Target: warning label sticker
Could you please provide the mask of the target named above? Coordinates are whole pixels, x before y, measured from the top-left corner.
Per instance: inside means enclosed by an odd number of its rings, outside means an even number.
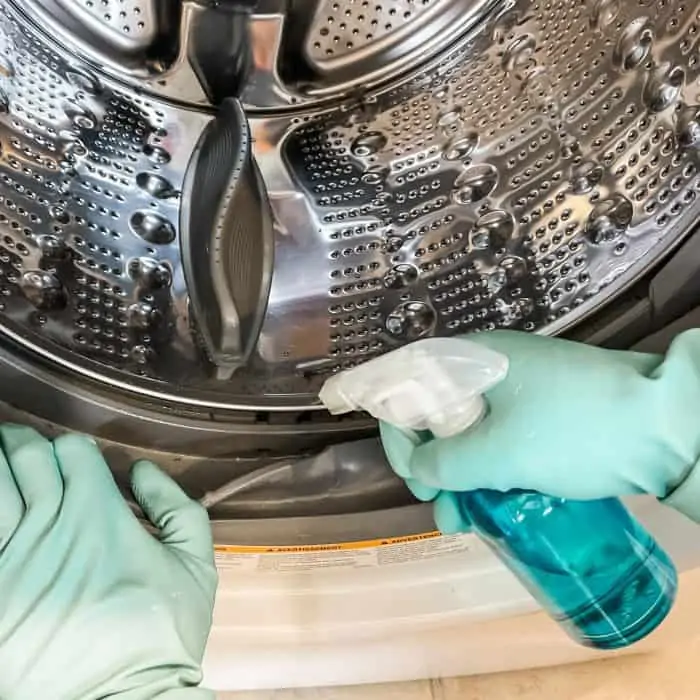
[[[253,546],[219,545],[215,547],[217,566],[221,569],[245,571],[298,572],[325,569],[352,569],[367,568],[419,561],[454,553],[466,552],[471,549],[472,538],[465,535],[442,536],[437,531],[409,536],[353,542],[300,546]]]

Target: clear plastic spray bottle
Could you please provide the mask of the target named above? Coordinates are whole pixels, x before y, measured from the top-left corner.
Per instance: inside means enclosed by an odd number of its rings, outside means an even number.
[[[520,490],[507,491],[477,490],[457,494],[464,518],[553,618],[579,643],[599,649],[623,648],[645,637],[665,619],[673,604],[677,587],[677,573],[669,556],[616,498],[576,501]],[[380,420],[393,424],[418,440],[417,434],[428,430],[437,440],[465,432],[485,417],[488,407],[483,395],[507,375],[508,358],[470,341],[452,338],[436,338],[415,342],[329,379],[319,396],[331,413],[338,414],[362,409]]]

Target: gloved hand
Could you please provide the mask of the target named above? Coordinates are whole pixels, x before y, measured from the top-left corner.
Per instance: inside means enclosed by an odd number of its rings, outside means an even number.
[[[103,698],[123,700],[206,700],[214,695],[196,687],[201,680],[201,663],[210,627],[217,580],[210,529],[205,511],[152,463],[138,462],[132,471],[132,489],[136,499],[157,530],[157,537],[146,532],[122,497],[97,446],[88,438],[70,434],[50,442],[30,428],[3,424],[0,428],[0,696],[4,700],[97,700]]]
[[[390,425],[381,425],[382,440],[390,463],[419,499],[435,501],[435,517],[439,528],[447,534],[468,529],[450,492],[486,488],[505,491],[516,488],[576,499],[590,499],[646,492],[664,498],[677,489],[666,501],[700,522],[700,470],[692,471],[700,454],[700,330],[692,330],[676,338],[665,359],[661,356],[606,350],[553,338],[508,331],[472,335],[467,338],[508,356],[510,364],[506,378],[486,395],[490,411],[481,423],[459,436],[417,444]]]

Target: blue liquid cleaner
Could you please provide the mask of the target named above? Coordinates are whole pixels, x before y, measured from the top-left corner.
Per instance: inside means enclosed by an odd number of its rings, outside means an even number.
[[[517,577],[533,596],[576,642],[598,649],[611,650],[629,646],[651,633],[665,618],[672,608],[677,589],[677,572],[668,555],[617,499],[578,501],[551,497],[534,492],[477,490],[458,494],[462,513],[481,537]]]

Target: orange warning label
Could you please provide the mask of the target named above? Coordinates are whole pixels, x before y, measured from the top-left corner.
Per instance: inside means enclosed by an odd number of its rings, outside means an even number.
[[[292,546],[266,546],[220,545],[216,547],[216,561],[218,569],[241,573],[287,573],[291,574],[355,570],[400,565],[443,557],[449,555],[462,555],[470,551],[474,545],[472,536],[466,535],[441,536],[437,531],[408,536],[339,543]]]
[[[350,551],[417,542],[439,538],[441,534],[437,531],[399,537],[339,543],[334,543],[314,545],[284,546],[260,546],[238,545],[215,545],[215,551],[220,554],[289,554],[335,552]]]

